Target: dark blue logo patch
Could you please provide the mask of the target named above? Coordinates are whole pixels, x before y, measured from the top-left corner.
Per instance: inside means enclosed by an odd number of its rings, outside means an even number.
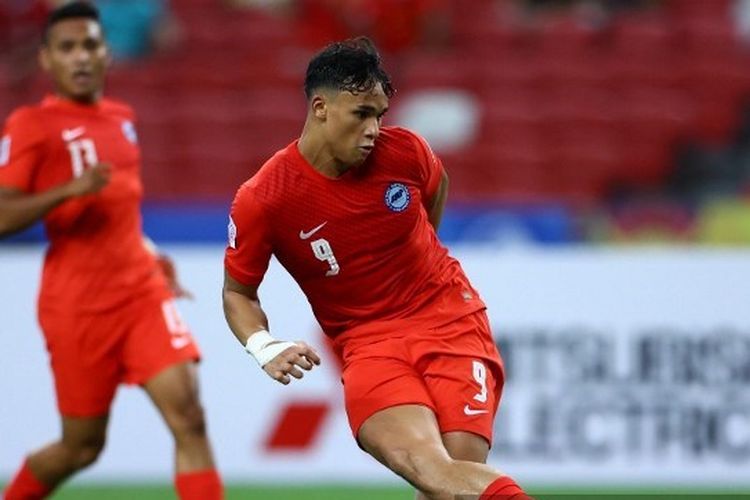
[[[391,183],[385,191],[385,203],[389,209],[395,212],[402,212],[407,208],[410,202],[410,193],[407,187],[401,183]]]

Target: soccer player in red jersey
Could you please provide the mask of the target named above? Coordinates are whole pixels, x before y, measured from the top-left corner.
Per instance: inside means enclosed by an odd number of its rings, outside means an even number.
[[[175,440],[176,489],[182,500],[216,500],[223,497],[222,486],[214,465],[198,395],[195,363],[199,357],[198,348],[174,306],[173,298],[182,292],[168,263],[150,251],[142,233],[139,206],[142,195],[139,152],[132,108],[101,96],[109,56],[96,9],[86,2],[73,2],[50,13],[39,55],[44,70],[51,76],[56,92],[37,105],[18,108],[8,119],[0,141],[0,235],[8,235],[44,218],[50,245],[46,255],[39,298],[39,318],[50,357],[62,427],[60,439],[29,455],[3,495],[6,500],[43,499],[68,477],[94,462],[104,447],[109,409],[119,383],[141,385],[162,415]]]
[[[308,111],[301,137],[267,161],[258,173],[240,187],[232,206],[225,259],[224,310],[230,329],[267,374],[284,385],[321,362],[318,355],[309,345],[276,340],[271,334],[256,292],[273,253],[302,288],[320,325],[342,355],[345,402],[351,429],[361,448],[418,489],[418,497],[436,499],[473,498],[529,499],[512,478],[485,464],[492,438],[492,427],[504,380],[502,363],[491,334],[484,304],[457,262],[438,241],[436,234],[446,198],[448,180],[440,160],[421,137],[403,128],[381,126],[394,90],[372,43],[365,37],[329,45],[309,62],[305,83]]]

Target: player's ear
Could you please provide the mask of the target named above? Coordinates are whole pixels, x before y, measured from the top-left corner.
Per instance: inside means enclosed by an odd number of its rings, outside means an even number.
[[[109,69],[112,64],[113,60],[113,56],[109,44],[105,42],[104,47],[105,52],[106,50],[105,61],[105,68]]]
[[[327,117],[327,101],[324,95],[319,94],[315,94],[312,98],[310,104],[312,112],[316,118],[322,121],[325,121]]]

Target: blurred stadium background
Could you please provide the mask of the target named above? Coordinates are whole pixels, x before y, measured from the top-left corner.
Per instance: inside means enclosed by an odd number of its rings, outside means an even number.
[[[307,60],[327,40],[367,33],[379,43],[398,90],[385,123],[406,125],[425,135],[443,159],[451,178],[451,195],[441,234],[485,297],[509,377],[491,459],[542,498],[614,495],[620,493],[750,497],[750,135],[750,0],[100,0],[105,26],[118,56],[108,81],[108,95],[130,102],[138,112],[146,191],[144,231],[173,255],[196,299],[182,308],[203,349],[202,387],[218,461],[232,487],[229,498],[411,498],[410,491],[358,450],[347,433],[334,362],[294,387],[275,388],[243,355],[223,324],[218,296],[227,209],[236,187],[259,168],[264,160],[299,134],[305,111],[301,85]],[[56,434],[53,393],[33,308],[44,233],[37,227],[0,243],[0,402],[0,482],[12,474],[23,454]],[[60,499],[171,499],[169,442],[157,417],[137,391],[125,390],[118,398],[105,457],[55,496]],[[0,117],[48,92],[44,78],[33,68],[40,23],[53,1],[1,0],[0,13]],[[264,287],[273,328],[282,336],[303,338],[326,349],[307,306],[293,284],[274,265]]]

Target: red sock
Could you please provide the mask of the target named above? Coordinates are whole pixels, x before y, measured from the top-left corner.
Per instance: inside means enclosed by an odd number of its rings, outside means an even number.
[[[39,481],[32,473],[28,465],[28,460],[25,460],[14,478],[7,487],[3,498],[6,500],[40,500],[45,498],[53,489]]]
[[[221,480],[215,469],[204,470],[182,473],[178,473],[175,478],[175,486],[180,500],[221,500],[224,498]]]
[[[529,496],[508,476],[501,476],[493,482],[488,485],[484,492],[480,495],[480,500],[534,500]]]

